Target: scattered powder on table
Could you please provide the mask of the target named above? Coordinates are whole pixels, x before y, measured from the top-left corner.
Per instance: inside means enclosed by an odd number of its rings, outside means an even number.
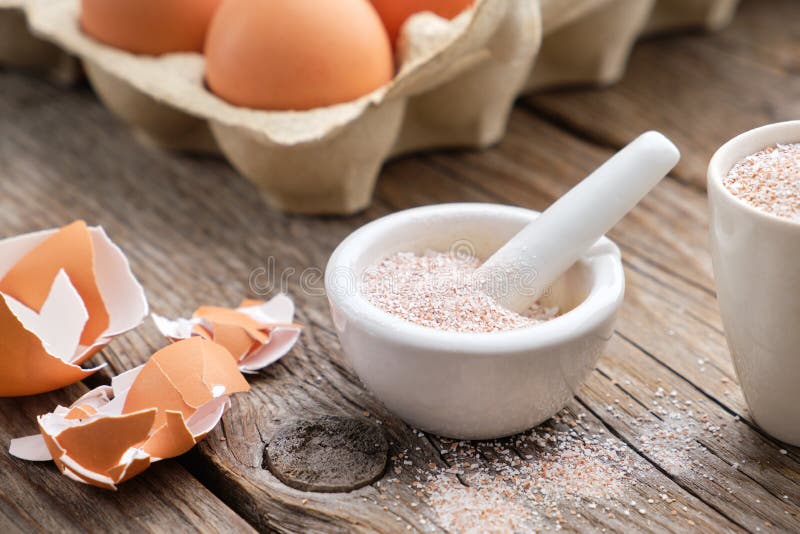
[[[489,441],[458,441],[441,438],[431,438],[446,466],[434,464],[413,465],[406,450],[391,459],[397,466],[391,472],[405,482],[390,478],[379,483],[380,488],[410,484],[418,497],[434,511],[435,524],[448,531],[461,534],[530,532],[544,530],[560,530],[565,523],[576,526],[582,517],[598,516],[623,518],[640,513],[641,503],[632,503],[624,498],[633,494],[637,485],[636,476],[653,476],[653,470],[624,444],[607,433],[603,427],[587,420],[587,416],[566,410],[544,425],[512,437]],[[427,523],[422,514],[418,519]]]
[[[558,313],[558,308],[545,307],[535,304],[528,310],[521,314],[505,309],[486,293],[480,290],[478,281],[474,274],[481,264],[480,260],[474,257],[461,258],[453,254],[429,252],[419,257],[413,253],[401,252],[387,258],[366,270],[363,280],[363,292],[371,303],[388,313],[416,324],[440,330],[471,333],[504,331],[526,327],[554,318]]]
[[[613,511],[621,515],[625,512],[613,503],[621,495],[623,486],[632,482],[629,472],[646,467],[627,450],[625,446],[609,437],[585,435],[554,430],[541,429],[518,437],[513,442],[501,441],[476,446],[465,442],[458,442],[454,452],[463,455],[464,472],[459,479],[441,474],[421,484],[429,502],[448,530],[467,534],[483,532],[522,532],[542,529],[550,525],[555,529],[574,510],[594,505],[597,512],[607,514]],[[494,461],[473,470],[469,466],[487,450],[493,453]],[[586,512],[595,513],[587,507]]]
[[[419,501],[411,504],[425,533],[442,529],[459,534],[508,533],[551,530],[592,531],[625,527],[640,529],[652,518],[671,517],[673,522],[696,532],[698,519],[703,517],[678,486],[664,480],[651,464],[635,451],[655,460],[673,477],[702,484],[714,484],[729,495],[737,491],[730,474],[719,469],[737,470],[760,469],[764,451],[728,451],[725,446],[739,431],[740,418],[717,408],[713,402],[698,397],[694,391],[677,391],[658,386],[637,401],[633,398],[623,400],[606,394],[608,405],[596,407],[613,420],[623,420],[631,435],[633,448],[613,436],[595,416],[567,408],[543,425],[512,437],[487,441],[458,441],[430,436],[418,430],[415,434],[435,447],[434,457],[423,455],[423,447],[407,448],[392,456],[389,476],[375,485],[388,495],[402,495],[410,485]],[[767,461],[782,462],[788,451],[773,445]],[[711,447],[725,451],[727,466]],[[625,380],[620,387],[635,387],[630,380]],[[722,384],[732,383],[726,376]],[[713,525],[714,518],[704,518]]]
[[[769,147],[745,158],[733,166],[723,183],[732,194],[760,210],[777,216],[800,221],[800,143]]]

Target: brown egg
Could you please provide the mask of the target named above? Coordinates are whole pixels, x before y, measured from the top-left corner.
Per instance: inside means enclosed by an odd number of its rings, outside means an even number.
[[[102,43],[138,54],[158,55],[171,52],[201,52],[210,20],[222,0],[82,0],[81,5],[80,23],[85,32]]]
[[[455,17],[473,4],[475,0],[370,0],[378,12],[390,36],[392,43],[395,44],[404,23],[413,14],[424,11],[430,11],[444,18],[451,19]]]
[[[392,51],[389,39],[378,15],[367,0],[226,0],[219,9],[211,23],[205,48],[207,84],[215,94],[237,106],[271,110],[306,110],[354,100],[388,83],[394,75]]]

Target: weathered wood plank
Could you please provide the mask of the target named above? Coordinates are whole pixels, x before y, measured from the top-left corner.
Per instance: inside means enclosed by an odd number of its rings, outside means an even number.
[[[786,74],[797,75],[800,71],[800,26],[790,21],[796,20],[799,12],[797,3],[793,0],[750,0],[743,3],[729,30],[715,36],[713,42],[722,52],[750,60],[762,66],[769,67]]]
[[[253,393],[238,396],[219,429],[181,461],[190,472],[258,529],[288,531],[438,531],[448,526],[425,487],[427,477],[448,474],[468,492],[477,475],[521,467],[536,468],[539,458],[557,452],[552,444],[537,445],[538,432],[575,432],[580,436],[604,435],[619,453],[620,462],[635,461],[639,466],[611,496],[580,504],[563,498],[554,514],[513,491],[508,500],[544,517],[531,524],[565,528],[653,531],[795,529],[800,497],[800,451],[776,443],[752,426],[730,364],[715,301],[706,234],[706,202],[698,187],[668,179],[611,233],[624,252],[630,290],[610,349],[574,403],[555,421],[536,431],[495,443],[454,444],[416,432],[389,414],[365,391],[342,358],[317,276],[334,246],[354,228],[392,210],[436,202],[495,201],[542,209],[639,131],[657,127],[676,138],[688,156],[676,174],[682,182],[701,183],[707,158],[719,142],[751,124],[792,113],[798,84],[786,51],[792,32],[775,31],[759,2],[751,1],[744,6],[760,16],[716,37],[693,36],[642,43],[626,80],[621,86],[602,92],[579,91],[529,98],[514,115],[508,137],[496,150],[408,158],[386,166],[373,208],[350,219],[292,217],[271,212],[260,203],[254,188],[217,159],[178,157],[141,146],[86,92],[63,93],[19,76],[0,72],[0,232],[4,235],[57,225],[79,216],[104,225],[126,251],[147,289],[155,312],[181,316],[203,303],[234,304],[243,294],[266,293],[264,271],[275,257],[274,270],[295,269],[287,287],[298,302],[298,320],[308,325],[299,347],[282,362],[252,379]],[[369,417],[382,423],[391,442],[392,461],[384,481],[348,494],[312,494],[285,487],[263,465],[263,450],[278,420],[310,413],[327,413]],[[115,371],[131,368],[164,343],[150,323],[114,342],[102,356]],[[0,524],[51,526],[43,508],[25,509],[0,499]],[[176,462],[164,462],[122,489],[138,496],[138,486],[187,474]],[[788,21],[797,8],[785,0],[769,0]],[[185,527],[207,515],[202,496]],[[688,428],[686,436],[658,436],[660,431],[682,425]],[[68,482],[54,479],[52,491],[72,491]],[[71,511],[58,510],[60,521],[71,525]],[[200,486],[189,477],[186,487]]]
[[[593,495],[581,503],[581,492],[575,492],[563,498],[563,506],[543,524],[553,528],[567,527],[581,531],[615,531],[680,532],[690,525],[705,531],[740,531],[740,526],[711,510],[707,505],[661,473],[654,465],[643,460],[643,456],[638,450],[632,449],[609,430],[604,421],[586,408],[580,400],[576,400],[552,420],[542,425],[534,431],[491,442],[454,443],[450,440],[432,437],[437,446],[445,452],[443,456],[450,465],[467,465],[461,478],[469,485],[474,477],[479,480],[488,472],[505,470],[516,462],[534,462],[556,444],[544,438],[549,435],[557,436],[556,442],[564,441],[564,434],[572,432],[584,439],[602,441],[602,450],[626,449],[620,454],[610,453],[606,462],[615,464],[609,470],[633,468],[638,471],[633,480],[624,483],[629,485],[621,492],[614,482],[610,483],[604,495]],[[586,493],[591,495],[597,491],[593,474],[598,467],[593,460],[582,460],[581,466],[570,465],[560,473],[556,465],[556,477],[585,479]],[[572,487],[574,482],[556,480],[555,484],[547,490],[554,492]],[[517,495],[509,495],[508,499],[516,499]],[[541,529],[541,524],[533,524]]]
[[[626,427],[629,417],[614,418],[610,424],[623,427],[629,441],[640,445],[641,436],[656,437],[662,431],[675,436],[669,439],[655,439],[643,446],[653,446],[649,453],[661,455],[656,461],[679,482],[749,529],[763,528],[767,523],[789,530],[800,520],[800,476],[798,451],[762,433],[751,419],[732,370],[722,332],[703,318],[703,308],[664,282],[668,277],[646,264],[632,266],[629,262],[627,301],[618,325],[619,342],[599,364],[600,373],[610,382],[605,386],[616,385],[630,401],[630,409],[649,411],[650,422]],[[710,493],[706,477],[715,478],[723,492]],[[595,394],[595,409],[615,405]],[[703,292],[686,285],[683,290],[703,299]],[[637,420],[647,421],[638,413]],[[613,394],[607,386],[605,395]]]
[[[266,265],[270,256],[280,258],[275,268],[321,268],[335,244],[356,226],[389,210],[388,202],[404,204],[403,198],[390,193],[414,174],[428,182],[427,195],[453,201],[470,196],[470,185],[451,185],[454,181],[429,165],[406,160],[389,167],[376,205],[368,213],[353,219],[316,219],[284,216],[265,210],[250,187],[219,160],[179,158],[136,145],[124,127],[113,122],[88,95],[73,94],[54,97],[65,100],[27,113],[27,122],[18,117],[3,156],[8,175],[18,177],[15,185],[6,184],[11,199],[2,224],[11,233],[31,229],[23,213],[43,211],[36,203],[48,206],[39,226],[57,225],[69,217],[83,216],[105,225],[115,240],[124,247],[148,291],[155,312],[179,315],[204,302],[232,303],[248,291],[249,274]],[[421,472],[446,470],[447,464],[431,442],[391,416],[365,391],[344,364],[331,328],[324,297],[299,291],[297,278],[288,286],[298,302],[299,320],[309,326],[298,349],[288,359],[252,380],[254,392],[234,398],[234,406],[219,429],[183,461],[190,470],[257,528],[296,531],[438,529],[436,513],[412,486]],[[263,448],[277,419],[314,412],[362,415],[366,410],[386,427],[395,460],[389,469],[401,468],[393,483],[383,483],[348,494],[311,494],[287,488],[262,467]],[[632,483],[622,488],[617,504],[658,498],[657,488],[666,487],[688,509],[684,517],[702,523],[735,526],[651,467],[632,474]],[[104,355],[115,370],[131,368],[164,342],[149,323],[114,343]],[[620,528],[630,518],[600,519],[600,512],[575,515],[566,512],[560,525],[577,530],[591,524]],[[61,145],[56,154],[34,141],[46,132]],[[636,523],[643,529],[669,523],[651,516]],[[83,122],[79,132],[63,124],[64,119]],[[39,86],[41,102],[54,98]],[[12,77],[10,82],[26,86],[30,83]],[[401,469],[409,461],[420,469]],[[48,193],[58,187],[59,195]]]
[[[800,78],[797,67],[798,41],[796,20],[800,17],[800,4],[789,0],[752,0],[744,3],[734,25],[722,31],[719,36],[700,34],[656,38],[640,42],[631,58],[628,73],[618,85],[606,91],[580,90],[549,93],[526,98],[523,105],[548,115],[577,134],[608,146],[619,147],[643,130],[658,129],[673,139],[683,152],[683,158],[676,171],[676,176],[699,187],[705,187],[705,170],[709,157],[723,142],[741,132],[767,123],[798,118],[800,114]]]
[[[615,432],[665,471],[677,483],[747,530],[753,531],[770,525],[788,532],[797,526],[800,517],[800,506],[796,499],[800,492],[800,473],[797,468],[797,459],[779,452],[783,446],[763,436],[706,397],[698,395],[692,384],[675,375],[622,338],[616,337],[609,350],[609,356],[599,362],[600,373],[595,373],[578,396],[595,413],[605,412],[604,419]]]
[[[358,220],[319,220],[311,225],[306,219],[286,217],[266,210],[252,188],[221,161],[209,159],[185,160],[137,145],[125,127],[115,122],[89,94],[62,94],[20,77],[8,75],[2,80],[9,96],[0,101],[4,142],[0,150],[4,170],[2,228],[8,234],[59,224],[72,217],[83,217],[103,225],[128,254],[135,272],[145,284],[154,310],[166,314],[185,314],[202,302],[233,303],[247,293],[250,271],[267,264],[269,256],[279,257],[278,270],[290,266],[323,266],[333,246],[358,224]],[[293,279],[291,291],[297,298],[300,322],[309,325],[302,350],[296,352],[290,364],[280,364],[253,380],[254,392],[234,398],[234,407],[218,428],[185,463],[258,528],[291,531],[389,531],[409,524],[418,529],[436,524],[423,505],[416,509],[373,486],[348,494],[311,494],[289,489],[262,467],[263,445],[276,416],[302,415],[310,411],[361,414],[367,409],[381,410],[338,359],[335,336],[317,324],[329,324],[324,297],[303,294]],[[150,323],[114,343],[103,355],[116,372],[136,365],[165,342]],[[413,436],[407,426],[383,416],[396,450],[409,447]],[[54,154],[37,140],[48,138],[61,148]],[[429,444],[426,461],[438,461]],[[78,132],[69,123],[81,123]]]

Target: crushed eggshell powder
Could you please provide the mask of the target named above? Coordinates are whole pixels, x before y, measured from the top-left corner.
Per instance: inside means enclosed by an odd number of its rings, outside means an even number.
[[[420,502],[411,505],[419,511],[415,519],[433,531],[440,529],[459,533],[557,531],[564,529],[597,530],[598,522],[629,521],[633,515],[658,517],[668,511],[677,521],[686,521],[696,531],[695,515],[682,500],[676,499],[670,484],[653,485],[656,464],[664,466],[670,475],[688,480],[722,484],[724,478],[709,468],[707,461],[720,461],[707,447],[712,442],[722,443],[737,431],[725,428],[742,423],[739,416],[715,409],[710,401],[697,401],[696,396],[658,386],[654,390],[642,392],[642,398],[609,399],[605,410],[611,419],[623,419],[625,411],[633,412],[641,404],[643,411],[633,419],[625,418],[634,436],[633,449],[618,439],[591,415],[567,408],[541,426],[511,437],[487,441],[463,441],[431,437],[420,431],[414,431],[419,438],[428,438],[434,448],[434,458],[417,459],[422,454],[420,447],[414,452],[407,448],[394,455],[388,477],[375,485],[387,493],[399,492],[410,483]],[[789,451],[773,446],[771,456],[740,454],[728,469],[760,468],[761,461],[779,461]],[[619,387],[632,387],[631,380],[625,380]],[[736,487],[720,486],[731,495]],[[734,383],[725,377],[724,384]]]
[[[402,478],[407,481],[410,474],[413,478],[412,485],[421,500],[434,512],[436,525],[448,531],[466,534],[489,532],[523,532],[561,529],[566,515],[581,510],[587,513],[626,517],[639,511],[623,498],[636,483],[635,473],[648,472],[652,467],[599,426],[588,421],[585,414],[575,414],[566,409],[546,424],[513,437],[489,441],[458,441],[442,438],[432,443],[440,448],[439,454],[445,465],[416,465],[406,460],[409,456],[406,450],[391,459],[399,466],[393,472],[397,478],[391,477],[379,484],[390,487]],[[429,521],[421,515],[417,520]]]
[[[438,330],[467,333],[485,333],[511,330],[531,326],[551,319],[558,315],[558,308],[535,304],[525,312],[520,314],[502,307],[490,296],[481,290],[479,281],[474,275],[482,262],[476,257],[462,257],[452,254],[429,251],[420,256],[409,252],[397,253],[368,268],[362,278],[362,290],[369,302],[388,313],[413,323]]]
[[[722,183],[733,195],[760,210],[779,217],[800,221],[800,143],[780,144],[766,148],[741,160],[730,171]]]

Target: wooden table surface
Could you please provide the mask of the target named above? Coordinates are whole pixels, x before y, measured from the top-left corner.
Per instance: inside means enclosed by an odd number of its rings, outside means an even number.
[[[127,253],[156,313],[178,317],[205,303],[231,305],[266,288],[251,286],[251,277],[275,258],[277,270],[296,269],[288,284],[306,331],[290,356],[250,380],[254,391],[234,397],[232,408],[205,441],[180,459],[163,461],[112,493],[78,484],[59,474],[52,464],[27,463],[8,456],[8,440],[35,432],[35,416],[140,363],[164,344],[151,322],[114,341],[95,361],[109,362],[106,375],[49,395],[0,401],[0,531],[107,530],[441,531],[454,528],[453,517],[424,485],[430,476],[448,476],[466,492],[477,474],[559,457],[558,441],[570,432],[580,440],[599,435],[629,468],[607,494],[592,498],[568,493],[555,505],[511,491],[505,499],[537,519],[520,528],[640,531],[800,531],[800,451],[767,437],[751,420],[729,357],[716,302],[707,237],[708,218],[703,184],[706,164],[714,149],[736,133],[764,123],[800,117],[800,3],[795,0],[748,0],[731,27],[716,35],[687,34],[648,40],[636,47],[626,79],[611,89],[561,91],[522,99],[515,109],[505,141],[485,152],[457,151],[405,158],[386,165],[371,209],[353,218],[287,216],[265,208],[252,185],[219,159],[170,154],[144,146],[85,89],[64,90],[18,72],[0,71],[0,236],[62,225],[78,217],[103,226]],[[544,208],[636,134],[654,127],[677,141],[685,156],[676,171],[610,234],[623,250],[628,288],[615,335],[592,376],[557,420],[529,434],[495,443],[455,444],[415,431],[390,414],[360,385],[343,356],[318,281],[307,291],[300,289],[299,272],[323,268],[334,247],[355,228],[392,211],[437,202],[480,201]],[[390,441],[392,458],[383,481],[348,494],[305,493],[286,487],[262,466],[264,445],[278,421],[317,413],[362,416],[381,422]],[[531,454],[506,454],[528,443]]]

